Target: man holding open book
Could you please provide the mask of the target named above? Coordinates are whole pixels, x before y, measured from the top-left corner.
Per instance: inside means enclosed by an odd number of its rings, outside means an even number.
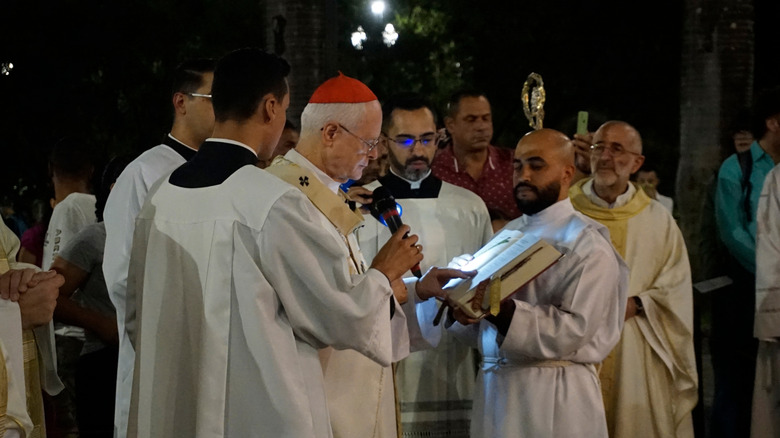
[[[479,320],[471,318],[459,307],[452,313],[457,322],[448,321],[450,332],[477,346],[483,355],[471,425],[471,437],[517,437],[562,436],[607,437],[607,427],[596,368],[618,341],[623,324],[628,283],[628,269],[611,245],[607,228],[575,211],[568,197],[568,189],[575,171],[573,146],[570,140],[558,131],[544,129],[527,134],[521,139],[515,151],[513,180],[516,202],[525,215],[508,223],[504,230],[516,230],[552,245],[563,257],[502,302],[498,313]],[[478,288],[478,298],[473,301],[475,307],[480,307],[488,282],[483,282]],[[494,277],[490,283],[490,290],[501,287]]]

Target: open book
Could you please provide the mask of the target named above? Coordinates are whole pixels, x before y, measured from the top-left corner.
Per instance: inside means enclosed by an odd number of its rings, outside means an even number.
[[[502,301],[539,275],[564,256],[551,245],[535,236],[527,235],[517,230],[503,230],[496,235],[474,255],[472,260],[460,268],[465,271],[477,270],[477,275],[470,279],[452,279],[444,288],[448,292],[450,299],[472,318],[482,318],[491,308],[490,286],[486,292],[480,306],[482,310],[474,311],[471,303],[475,295],[477,286],[486,279],[500,279],[500,300]]]

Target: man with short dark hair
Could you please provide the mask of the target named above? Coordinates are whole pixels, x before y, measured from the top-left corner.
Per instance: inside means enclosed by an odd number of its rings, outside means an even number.
[[[135,220],[152,185],[161,178],[194,156],[202,142],[211,135],[214,124],[214,114],[211,102],[211,89],[214,67],[214,59],[192,59],[179,64],[174,74],[171,98],[173,109],[173,123],[170,133],[163,139],[163,143],[146,151],[128,165],[117,180],[107,200],[104,212],[106,235],[103,268],[110,298],[116,309],[119,334],[119,357],[117,375],[117,396],[115,410],[115,432],[117,438],[124,438],[126,430],[135,354],[127,336],[125,306],[128,269]]]
[[[136,325],[128,327],[137,355],[128,435],[133,436],[222,436],[331,437],[319,350],[326,347],[352,349],[385,366],[409,353],[404,313],[393,299],[393,284],[402,283],[400,276],[423,257],[415,235],[404,238],[408,226],[397,232],[369,267],[360,256],[352,231],[362,219],[349,208],[338,191],[339,182],[360,177],[378,136],[381,119],[378,102],[367,97],[367,87],[354,80],[315,94],[303,114],[300,145],[263,171],[255,166],[258,159],[268,160],[283,130],[290,98],[286,78],[290,68],[285,60],[254,48],[235,50],[219,60],[214,75],[213,102],[216,121],[213,136],[206,140],[195,157],[158,183],[147,199],[136,223],[128,285],[128,321],[135,314]],[[309,111],[319,96],[329,103],[342,98],[350,113],[325,106]]]
[[[431,174],[430,166],[437,148],[438,137],[433,106],[417,94],[394,96],[383,103],[383,131],[388,151],[389,172],[364,188],[369,191],[381,186],[390,191],[402,207],[403,221],[419,234],[421,243],[426,247],[425,258],[421,266],[424,273],[430,266],[444,266],[455,257],[465,253],[473,253],[485,244],[493,234],[489,214],[482,199],[471,191],[442,181]],[[415,352],[397,364],[395,380],[403,434],[410,437],[426,432],[434,436],[460,436],[468,434],[470,407],[472,403],[476,375],[474,350],[449,336],[444,336],[435,348]],[[373,218],[368,218],[365,226],[358,230],[361,251],[371,260],[390,236],[389,230]],[[396,411],[390,403],[388,422],[392,421]],[[433,374],[436,378],[425,378]]]
[[[621,121],[608,121],[594,133],[591,151],[591,178],[581,180],[571,187],[570,196],[574,208],[607,227],[612,244],[631,269],[624,317],[625,321],[619,343],[601,365],[599,372],[610,438],[636,437],[638,429],[645,437],[693,437],[693,425],[691,413],[697,402],[698,381],[693,342],[693,295],[687,249],[681,233],[670,212],[630,181],[630,176],[638,170],[644,161],[641,136],[633,126]]]
[[[511,185],[512,165],[512,153],[510,149],[499,148],[490,144],[493,135],[492,114],[490,104],[484,93],[473,91],[460,91],[453,95],[448,105],[447,114],[444,121],[452,141],[451,145],[439,151],[431,166],[434,175],[444,181],[467,189],[479,195],[487,206],[496,230],[508,221],[518,217],[521,213],[515,204]]]

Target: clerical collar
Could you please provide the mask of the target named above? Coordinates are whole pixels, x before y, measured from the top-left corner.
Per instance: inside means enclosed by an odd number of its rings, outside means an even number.
[[[284,157],[288,160],[310,171],[324,184],[334,193],[338,193],[340,187],[340,183],[334,180],[305,157],[294,149],[292,149],[286,153]]]
[[[429,169],[427,173],[420,179],[416,181],[410,180],[403,177],[397,174],[394,169],[390,168],[390,172],[397,177],[409,183],[411,189],[415,190],[420,188],[422,182],[431,174],[431,170]]]
[[[593,188],[594,179],[590,179],[583,184],[582,190],[592,203],[600,207],[609,209],[622,207],[629,203],[636,193],[636,189],[633,184],[629,182],[627,190],[616,198],[615,202],[610,204],[598,196]]]
[[[171,148],[181,156],[185,161],[189,161],[197,152],[197,150],[185,144],[179,140],[169,133],[163,140],[163,144]]]
[[[418,181],[410,181],[397,175],[392,170],[384,176],[379,178],[378,181],[391,192],[396,199],[423,198],[437,198],[442,186],[442,181],[434,176],[429,171],[424,178]]]
[[[174,185],[185,188],[200,188],[213,186],[221,184],[237,170],[247,165],[253,165],[257,163],[257,157],[253,150],[242,143],[226,139],[208,139],[200,148],[197,154],[189,161],[178,168],[170,175],[169,182]]]

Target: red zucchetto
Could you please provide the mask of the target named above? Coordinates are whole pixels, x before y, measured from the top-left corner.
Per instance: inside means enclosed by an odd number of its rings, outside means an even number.
[[[317,104],[344,103],[363,103],[378,100],[374,93],[363,83],[356,79],[347,76],[339,71],[339,76],[330,79],[326,81],[317,88],[312,95],[308,103]]]

